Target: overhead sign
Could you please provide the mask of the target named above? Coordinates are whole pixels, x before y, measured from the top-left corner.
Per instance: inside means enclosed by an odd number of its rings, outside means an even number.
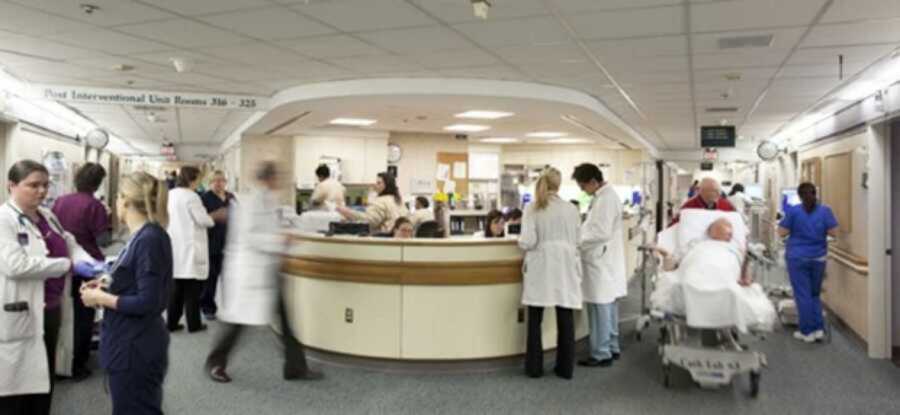
[[[240,110],[255,111],[268,109],[269,99],[265,97],[219,94],[209,94],[185,92],[169,92],[98,88],[74,86],[46,85],[39,85],[34,88],[41,98],[59,101],[117,105],[153,105],[158,106]]]
[[[736,141],[736,130],[734,126],[701,126],[701,147],[735,147]]]

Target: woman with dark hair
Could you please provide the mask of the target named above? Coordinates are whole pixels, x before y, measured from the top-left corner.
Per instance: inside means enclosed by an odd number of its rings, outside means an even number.
[[[391,232],[393,225],[397,218],[408,216],[408,211],[403,205],[401,196],[394,176],[384,172],[377,174],[376,182],[374,186],[374,190],[378,195],[376,199],[371,201],[364,212],[358,212],[345,207],[340,207],[336,210],[345,218],[351,220],[365,221],[370,224],[370,228],[373,233],[382,232]]]
[[[522,220],[523,213],[519,208],[514,208],[508,212],[505,216],[505,222],[509,224],[520,224]]]
[[[485,219],[485,228],[481,235],[477,234],[475,236],[482,236],[487,238],[504,237],[505,233],[505,224],[504,215],[498,210],[494,209],[489,211]]]
[[[58,339],[61,326],[68,320],[62,316],[71,312],[70,298],[65,294],[73,281],[69,278],[73,271],[81,276],[93,276],[94,259],[77,244],[74,237],[65,231],[52,211],[41,207],[49,189],[49,174],[47,168],[33,160],[23,160],[13,164],[8,173],[8,189],[10,197],[0,208],[0,298],[4,304],[0,315],[0,402],[0,411],[4,414],[46,414],[50,412]]]
[[[741,213],[744,217],[746,222],[748,218],[745,212],[746,206],[748,203],[752,202],[749,197],[745,195],[745,189],[743,185],[739,183],[735,183],[732,187],[727,197],[728,201],[733,205],[737,212]]]
[[[200,299],[205,281],[208,277],[209,267],[207,229],[213,227],[217,220],[221,222],[227,220],[227,211],[224,207],[208,214],[196,190],[200,181],[200,170],[192,166],[183,166],[179,174],[176,188],[171,191],[168,198],[167,209],[169,218],[168,231],[172,243],[174,271],[173,276],[175,280],[167,315],[168,330],[177,331],[185,327],[179,323],[183,312],[186,316],[188,332],[195,332],[203,330],[207,327],[200,320]]]
[[[77,242],[97,261],[104,261],[104,256],[100,247],[109,244],[110,234],[109,215],[105,206],[94,196],[106,176],[106,171],[101,165],[94,163],[87,163],[75,173],[75,182],[76,192],[61,197],[54,202],[53,212],[58,218],[63,228],[74,236]],[[72,290],[74,311],[72,378],[77,381],[88,377],[92,372],[86,367],[90,352],[90,348],[95,316],[95,309],[84,305],[78,294],[78,287],[73,284]]]
[[[392,231],[392,237],[399,239],[409,239],[414,237],[414,227],[410,219],[403,217],[399,217],[394,223]]]
[[[826,266],[827,252],[827,237],[837,237],[838,223],[832,211],[829,207],[818,202],[816,195],[816,187],[811,183],[806,182],[799,185],[798,192],[802,204],[788,208],[784,217],[779,224],[778,232],[781,237],[787,237],[785,256],[799,318],[799,331],[794,332],[794,338],[810,344],[824,338],[824,326],[820,296]]]

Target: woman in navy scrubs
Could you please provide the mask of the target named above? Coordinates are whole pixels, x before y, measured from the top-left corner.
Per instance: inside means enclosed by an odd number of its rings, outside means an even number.
[[[125,177],[121,181],[117,209],[119,217],[133,235],[110,271],[112,280],[106,291],[97,282],[83,286],[81,294],[84,305],[105,307],[100,350],[100,360],[109,377],[109,387],[114,415],[162,414],[162,386],[167,371],[169,334],[161,314],[165,310],[172,281],[173,268],[171,242],[165,230],[160,224],[166,211],[166,187],[146,173],[138,172]]]
[[[786,245],[786,261],[799,318],[799,330],[793,334],[796,339],[809,343],[822,339],[824,335],[824,326],[820,296],[825,271],[827,255],[827,236],[837,236],[838,223],[829,207],[817,202],[815,185],[807,182],[799,185],[798,192],[802,204],[790,207],[785,211],[785,216],[779,224],[779,234],[783,237],[788,237]]]

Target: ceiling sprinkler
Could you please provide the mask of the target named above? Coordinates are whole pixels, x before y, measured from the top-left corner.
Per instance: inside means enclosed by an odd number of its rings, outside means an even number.
[[[488,19],[488,12],[492,4],[487,0],[470,0],[473,7],[473,11],[475,16],[482,19]]]
[[[90,4],[85,4],[80,4],[80,7],[84,13],[90,15],[94,13],[96,11],[100,10],[100,7],[96,5]]]

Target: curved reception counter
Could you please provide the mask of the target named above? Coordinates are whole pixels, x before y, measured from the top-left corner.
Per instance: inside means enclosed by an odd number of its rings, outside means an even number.
[[[522,279],[522,253],[513,239],[395,239],[291,233],[291,248],[283,264],[288,310],[296,335],[306,345],[317,350],[362,357],[405,360],[461,360],[499,358],[524,354],[526,333],[525,310],[521,305]],[[545,349],[556,348],[555,311],[547,309],[544,316],[543,339]],[[585,313],[576,312],[576,338],[587,336]]]

